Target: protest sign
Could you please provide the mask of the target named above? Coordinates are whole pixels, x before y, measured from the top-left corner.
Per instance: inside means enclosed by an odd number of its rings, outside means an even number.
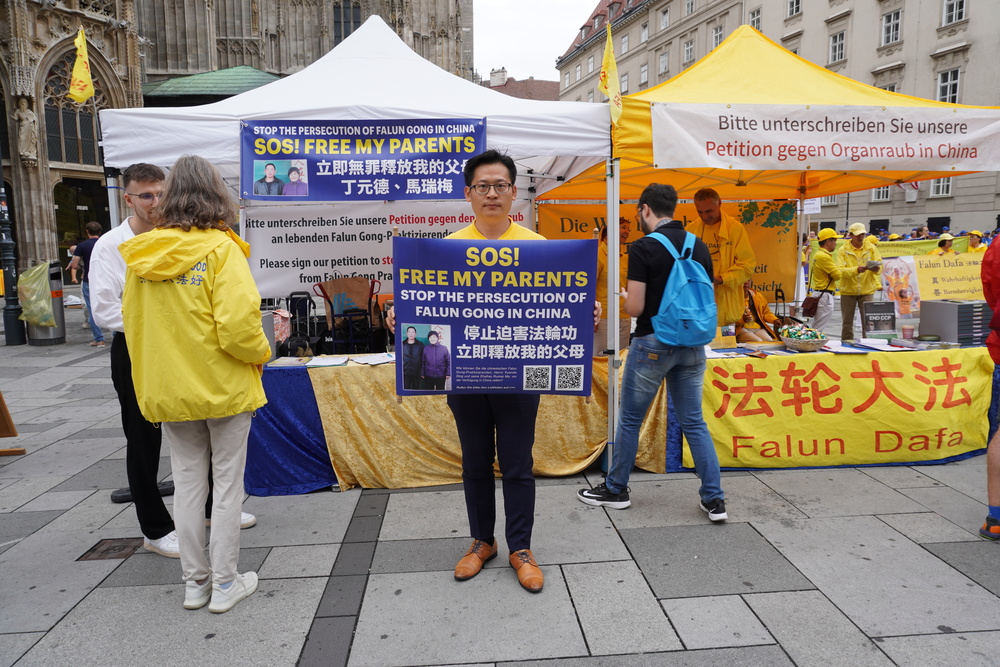
[[[395,287],[397,394],[408,395],[449,391],[453,393],[521,393],[585,395],[591,394],[591,360],[593,343],[595,287],[592,279],[596,262],[597,243],[593,240],[535,241],[479,241],[395,238],[393,244]]]
[[[467,159],[486,149],[486,119],[409,119],[395,120],[282,121],[241,121],[241,198],[262,200],[329,201],[452,199],[464,199],[463,167]]]

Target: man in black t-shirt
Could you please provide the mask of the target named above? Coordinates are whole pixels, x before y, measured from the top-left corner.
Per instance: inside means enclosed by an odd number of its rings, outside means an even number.
[[[91,312],[90,295],[88,275],[90,266],[92,252],[103,230],[101,224],[95,221],[90,221],[84,226],[89,237],[77,245],[73,253],[73,258],[69,265],[72,283],[78,283],[77,272],[82,271],[80,278],[82,296],[86,307],[86,317],[94,338],[90,345],[96,347],[105,347],[104,337],[101,328],[97,325]]]
[[[664,235],[681,253],[687,234],[681,222],[672,219],[678,196],[672,185],[650,184],[639,198],[638,213],[640,227],[648,235],[630,245],[627,290],[625,294],[625,310],[637,320],[623,375],[615,446],[609,472],[604,483],[593,489],[581,489],[577,497],[586,504],[624,510],[630,506],[628,481],[635,464],[639,433],[647,410],[665,378],[679,423],[688,441],[697,473],[701,480],[700,506],[713,522],[727,519],[717,454],[702,414],[702,393],[706,358],[703,346],[668,346],[656,339],[651,319],[658,311],[664,290],[675,261],[659,241],[647,236],[654,233]],[[695,239],[692,259],[702,265],[708,277],[714,275],[709,247],[699,239]]]

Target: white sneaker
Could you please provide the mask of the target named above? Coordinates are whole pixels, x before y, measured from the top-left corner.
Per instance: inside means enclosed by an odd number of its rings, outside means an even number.
[[[217,584],[213,584],[212,589],[211,601],[208,609],[213,613],[223,613],[233,608],[236,604],[256,591],[258,583],[258,578],[256,572],[248,572],[243,574],[239,574],[228,589],[223,589]]]
[[[182,606],[186,609],[193,610],[203,607],[208,604],[212,594],[213,586],[211,577],[209,576],[204,584],[199,585],[196,581],[187,581],[185,587],[185,600]]]
[[[154,541],[144,537],[144,548],[148,551],[154,552],[166,557],[173,558],[180,558],[178,538],[176,531],[172,531],[166,535]]]
[[[240,528],[243,529],[249,528],[253,526],[257,523],[257,519],[255,515],[247,512],[241,512],[240,523]],[[210,518],[206,518],[205,523],[206,526],[211,526],[212,523]]]

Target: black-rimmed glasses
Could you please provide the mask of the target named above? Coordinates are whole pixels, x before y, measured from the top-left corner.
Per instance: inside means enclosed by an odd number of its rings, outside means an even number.
[[[498,183],[494,184],[475,184],[468,187],[480,195],[487,195],[492,187],[498,195],[506,194],[511,191],[513,185],[510,183]]]
[[[163,196],[162,193],[143,193],[139,194],[131,193],[126,192],[127,195],[137,198],[147,203],[151,202],[160,198]]]

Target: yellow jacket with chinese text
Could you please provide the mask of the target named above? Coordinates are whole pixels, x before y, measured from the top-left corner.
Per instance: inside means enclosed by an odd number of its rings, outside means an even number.
[[[227,417],[257,409],[267,403],[257,366],[269,360],[271,351],[261,323],[260,297],[247,262],[250,247],[231,231],[196,229],[158,228],[120,244],[119,249],[127,265],[122,310],[138,404],[144,417],[151,422],[175,422]]]

